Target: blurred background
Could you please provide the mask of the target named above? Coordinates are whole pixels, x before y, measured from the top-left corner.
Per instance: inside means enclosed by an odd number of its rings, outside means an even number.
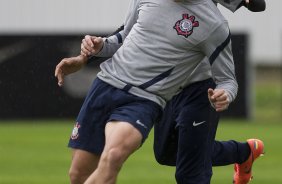
[[[89,87],[99,69],[99,62],[90,64],[78,72],[67,77],[64,87],[59,88],[53,71],[62,58],[79,55],[81,41],[86,34],[104,36],[112,32],[122,25],[130,0],[115,1],[107,0],[100,1],[96,0],[0,0],[0,7],[0,172],[0,184],[18,184],[69,183],[67,174],[71,158],[70,150],[66,146],[77,114]],[[229,21],[232,37],[233,51],[239,88],[238,97],[228,110],[222,114],[222,119],[218,128],[217,139],[222,140],[235,139],[241,141],[255,137],[264,140],[266,147],[266,156],[259,159],[254,166],[254,183],[264,183],[277,184],[282,183],[282,143],[282,24],[281,1],[273,0],[266,0],[267,6],[265,12],[253,13],[243,7],[233,13],[219,5],[219,9]],[[175,183],[173,167],[160,166],[155,161],[152,149],[153,137],[152,132],[147,141],[138,152],[133,155],[124,166],[117,183],[125,183],[168,184]],[[212,183],[231,183],[233,172],[232,166],[214,168]]]

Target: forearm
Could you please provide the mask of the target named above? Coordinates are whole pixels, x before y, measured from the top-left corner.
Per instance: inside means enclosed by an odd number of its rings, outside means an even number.
[[[237,96],[238,86],[236,79],[231,79],[231,78],[224,81],[219,81],[221,80],[216,81],[216,89],[224,89],[227,93],[229,102],[231,102],[235,100],[236,96]]]
[[[89,59],[88,57],[80,54],[81,55],[76,56],[77,61],[81,62],[83,65],[87,64],[87,63]]]
[[[237,94],[238,86],[235,75],[235,70],[232,51],[231,44],[231,35],[229,31],[228,22],[224,22],[220,25],[219,25],[201,45],[204,53],[209,58],[209,62],[211,66],[211,70],[212,76],[216,84],[216,89],[224,89],[228,93],[228,97],[230,102],[234,100]]]
[[[100,57],[112,57],[117,50],[119,49],[123,42],[124,38],[124,32],[123,30],[109,37],[107,37],[103,38],[104,43],[102,49],[95,55],[93,56]]]
[[[235,74],[235,69],[232,51],[231,46],[231,39],[229,42],[221,52],[218,56],[216,60],[214,62],[212,66],[212,71],[213,77],[216,83],[216,89],[223,89],[227,92],[229,101],[231,102],[234,101],[237,95],[238,87]],[[231,38],[226,38],[229,39]]]
[[[214,79],[216,83],[216,89],[223,89],[228,93],[228,97],[230,102],[234,101],[237,95],[238,87],[235,74],[235,69],[232,51],[231,44],[231,36],[229,32],[229,37],[228,35],[225,43],[226,43],[225,47],[217,57],[213,63],[211,67],[212,69],[212,74]]]

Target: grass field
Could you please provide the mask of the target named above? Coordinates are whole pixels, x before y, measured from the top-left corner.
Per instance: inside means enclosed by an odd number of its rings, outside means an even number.
[[[0,121],[0,184],[65,184],[69,183],[67,174],[70,162],[70,151],[66,146],[74,121],[75,120],[28,120],[18,121],[14,120],[12,121]],[[251,137],[257,137],[264,140],[266,148],[266,155],[258,160],[254,166],[254,184],[282,184],[282,119],[281,104],[282,102],[281,83],[273,82],[261,82],[256,85],[256,103],[254,104],[256,108],[254,119],[250,120],[221,120],[218,130],[217,139],[222,140],[237,139],[235,140],[243,141]],[[154,160],[152,148],[152,133],[141,149],[132,156],[124,166],[118,180],[118,184],[174,184],[174,167],[159,166]],[[232,183],[232,178],[233,170],[232,166],[214,168],[214,175],[211,183],[220,184]]]
[[[3,184],[59,184],[68,183],[67,173],[70,161],[70,153],[66,146],[67,138],[69,136],[73,121],[41,121],[12,123],[12,122],[1,124],[0,135],[0,183]],[[266,147],[266,155],[258,160],[254,167],[255,175],[255,179],[254,183],[261,184],[278,184],[282,183],[282,158],[281,160],[282,150],[281,144],[282,136],[282,126],[277,122],[255,122],[229,121],[226,120],[220,124],[217,138],[221,140],[234,139],[243,141],[250,137],[259,137],[264,140]],[[161,166],[154,161],[152,150],[152,134],[149,139],[138,152],[133,155],[124,166],[119,179],[120,184],[144,183],[149,184],[169,184],[174,183],[174,168]],[[232,171],[232,166],[215,168],[212,183],[231,183]]]

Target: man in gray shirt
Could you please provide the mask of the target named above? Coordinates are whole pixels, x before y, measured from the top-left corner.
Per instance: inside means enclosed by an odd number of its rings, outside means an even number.
[[[230,46],[230,36],[228,26],[225,20],[214,5],[208,1],[188,1],[177,3],[169,0],[161,1],[134,1],[131,6],[132,10],[125,25],[125,32],[129,30],[123,44],[113,57],[102,64],[100,73],[88,95],[82,108],[71,137],[70,146],[75,149],[72,167],[80,167],[75,164],[82,164],[78,159],[82,156],[86,162],[95,160],[94,156],[84,151],[91,152],[98,155],[102,153],[98,167],[89,177],[86,183],[115,183],[117,174],[122,164],[131,153],[138,148],[147,136],[153,123],[160,116],[160,107],[164,107],[167,101],[180,92],[185,87],[196,83],[206,86],[215,107],[219,111],[224,110],[235,97],[237,90],[237,84],[235,79],[233,62]],[[105,56],[111,52],[106,43],[103,48],[95,51],[101,56]],[[103,149],[104,141],[100,132],[105,127],[106,144]],[[217,83],[216,90],[210,89],[214,87],[210,79],[213,75]],[[207,174],[204,180],[198,178],[194,181],[209,181],[211,174]],[[106,116],[100,118],[102,122],[96,123],[94,117]],[[208,108],[207,114],[211,112],[213,108]],[[217,103],[219,97],[223,103]],[[107,92],[112,95],[101,95]],[[184,180],[177,183],[188,183]],[[204,62],[211,63],[209,67]],[[93,112],[90,117],[89,112]]]

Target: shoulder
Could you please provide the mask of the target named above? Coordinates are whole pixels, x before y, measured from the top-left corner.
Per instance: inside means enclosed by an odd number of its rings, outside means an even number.
[[[196,12],[200,27],[201,27],[200,32],[201,36],[201,40],[205,40],[211,36],[214,36],[222,34],[225,35],[225,34],[229,34],[229,27],[227,19],[223,16],[215,4],[211,0],[207,0],[205,1],[199,5],[198,12]]]

